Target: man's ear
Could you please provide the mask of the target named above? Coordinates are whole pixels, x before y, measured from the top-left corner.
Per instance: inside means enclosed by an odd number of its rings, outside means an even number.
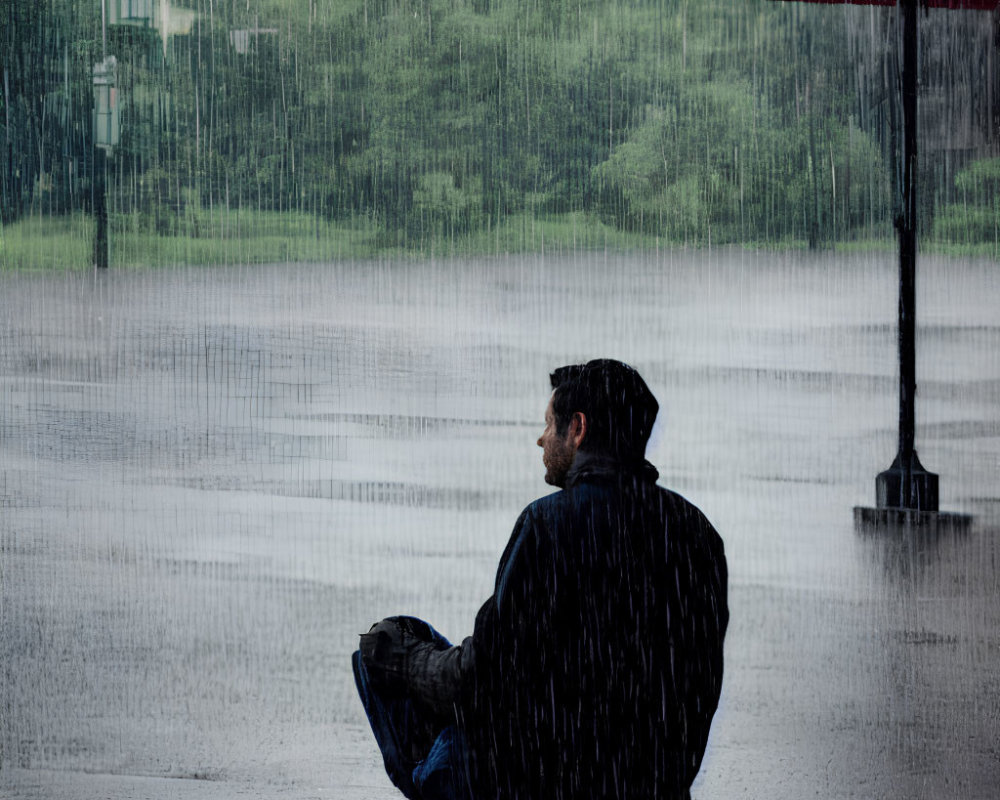
[[[570,444],[577,450],[585,438],[587,430],[587,419],[583,412],[578,411],[573,413],[568,427],[567,438]]]

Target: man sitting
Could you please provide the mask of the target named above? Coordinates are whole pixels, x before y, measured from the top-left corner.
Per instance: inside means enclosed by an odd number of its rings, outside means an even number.
[[[598,360],[556,369],[550,377],[553,389],[540,439],[547,482],[563,490],[532,502],[521,514],[499,564],[494,593],[478,611],[472,636],[453,647],[426,623],[406,616],[384,619],[363,636],[353,661],[357,685],[391,779],[408,798],[577,800],[686,798],[703,756],[722,685],[724,638],[728,622],[726,562],[721,538],[700,511],[682,497],[656,485],[658,473],[643,455],[659,406],[638,372],[619,361]]]

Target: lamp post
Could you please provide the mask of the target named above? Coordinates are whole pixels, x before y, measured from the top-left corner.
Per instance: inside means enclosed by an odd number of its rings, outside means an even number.
[[[101,0],[102,60],[93,66],[93,97],[94,101],[93,120],[93,207],[96,224],[93,258],[96,269],[107,269],[109,261],[109,233],[106,194],[108,163],[120,141],[120,98],[118,84],[118,63],[115,56],[107,54],[107,25],[137,27],[155,31],[158,9],[162,18],[169,15],[167,0],[111,0],[110,10],[106,0]],[[165,27],[164,37],[170,31]]]
[[[94,242],[94,263],[97,269],[107,269],[109,259],[109,246],[107,204],[106,200],[107,162],[119,140],[120,132],[117,81],[117,62],[114,56],[105,56],[93,69],[93,85],[94,101],[93,124],[94,151],[93,166],[93,207],[96,220],[96,230]]]
[[[107,269],[109,262],[109,247],[107,205],[106,201],[107,161],[119,139],[119,120],[117,86],[117,62],[114,56],[107,56],[107,15],[106,0],[101,0],[102,46],[102,60],[93,66],[93,144],[92,175],[93,208],[96,224],[93,254],[93,262],[96,269]]]

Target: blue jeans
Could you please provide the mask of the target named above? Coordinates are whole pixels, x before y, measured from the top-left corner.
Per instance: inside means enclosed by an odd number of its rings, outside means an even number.
[[[409,696],[395,696],[373,685],[358,650],[351,657],[357,689],[383,758],[387,773],[395,786],[410,800],[471,800],[465,768],[465,741],[455,725],[443,725],[422,709]],[[411,617],[412,622],[427,639],[443,649],[451,644],[429,625]]]

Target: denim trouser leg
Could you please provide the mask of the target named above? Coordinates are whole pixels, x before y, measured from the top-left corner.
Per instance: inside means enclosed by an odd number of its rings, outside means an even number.
[[[409,697],[390,697],[372,684],[358,650],[351,657],[357,689],[383,758],[387,774],[400,791],[411,800],[470,800],[465,774],[464,741],[455,726],[440,726],[423,713]],[[426,628],[427,638],[443,648],[450,646],[447,640],[422,621],[421,626]]]

